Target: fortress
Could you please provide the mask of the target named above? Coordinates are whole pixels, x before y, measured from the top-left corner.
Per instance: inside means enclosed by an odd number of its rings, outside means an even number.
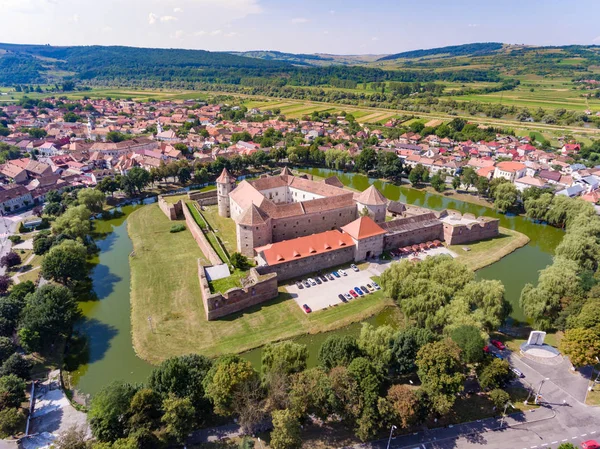
[[[444,241],[448,244],[462,244],[499,236],[499,223],[497,219],[474,216],[453,211],[437,212],[388,200],[373,185],[361,193],[347,190],[336,176],[317,182],[307,175],[295,176],[285,167],[280,175],[263,177],[250,181],[244,180],[237,184],[235,179],[225,168],[216,182],[219,215],[233,219],[236,224],[237,250],[248,257],[255,258],[258,263],[257,271],[262,275],[276,272],[280,281],[325,269],[353,261],[357,262],[381,255],[384,251],[435,240]]]

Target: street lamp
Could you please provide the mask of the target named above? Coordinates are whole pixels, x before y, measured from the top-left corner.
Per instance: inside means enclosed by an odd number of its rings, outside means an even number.
[[[504,425],[506,416],[506,412],[509,405],[514,409],[516,410],[515,406],[509,401],[505,404],[505,405],[501,422],[500,424],[500,428],[502,428]]]
[[[387,445],[387,449],[391,448],[390,447],[392,437],[394,430],[398,429],[397,428],[394,424],[393,426],[392,424],[389,437]]]
[[[540,396],[541,391],[542,387],[545,382],[551,380],[548,378],[544,378],[540,383],[537,393],[535,397],[534,404],[538,405],[538,399]]]

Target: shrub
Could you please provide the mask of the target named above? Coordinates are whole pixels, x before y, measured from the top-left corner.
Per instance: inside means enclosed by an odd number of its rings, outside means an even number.
[[[177,233],[186,230],[186,226],[182,224],[175,224],[171,226],[170,233]]]
[[[4,256],[0,259],[0,266],[10,268],[17,265],[21,264],[21,257],[16,253],[11,251]]]
[[[22,239],[20,235],[12,235],[7,238],[14,244],[17,244],[21,242],[22,240]]]
[[[236,252],[231,255],[230,261],[233,266],[234,267],[241,270],[245,270],[249,268],[250,264],[247,257],[237,252]]]

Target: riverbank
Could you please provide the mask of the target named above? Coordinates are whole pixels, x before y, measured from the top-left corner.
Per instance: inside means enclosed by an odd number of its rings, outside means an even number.
[[[133,254],[130,258],[131,282],[131,311],[133,346],[139,357],[155,365],[168,357],[193,353],[199,353],[211,357],[229,353],[239,353],[259,347],[269,342],[287,339],[307,334],[313,334],[335,330],[366,319],[395,304],[381,295],[370,295],[366,298],[316,313],[306,315],[288,296],[281,287],[279,298],[216,321],[206,321],[197,276],[196,260],[202,255],[189,231],[169,234],[171,223],[155,204],[138,209],[128,217],[128,231],[133,244]]]

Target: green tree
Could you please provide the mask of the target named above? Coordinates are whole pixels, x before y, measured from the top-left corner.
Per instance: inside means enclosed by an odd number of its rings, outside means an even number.
[[[392,358],[391,366],[394,372],[401,375],[404,375],[416,372],[417,368],[415,362],[417,354],[420,348],[426,344],[435,341],[436,337],[434,333],[429,329],[414,327],[410,327],[396,334],[392,344]]]
[[[473,168],[469,167],[465,167],[462,172],[460,178],[461,184],[465,186],[466,190],[468,190],[472,187],[476,185],[479,179],[479,177]]]
[[[4,363],[15,351],[16,347],[12,341],[12,339],[8,337],[0,336],[0,365]]]
[[[454,190],[458,191],[461,185],[461,181],[459,177],[458,176],[454,176],[452,180],[452,186]]]
[[[77,198],[79,203],[85,205],[88,210],[94,213],[99,213],[103,211],[104,205],[106,199],[105,195],[102,191],[95,189],[91,188],[87,188],[78,191]]]
[[[477,189],[479,195],[484,196],[488,193],[489,187],[489,179],[483,176],[479,176],[475,185]]]
[[[28,359],[24,358],[21,354],[14,353],[8,357],[0,367],[0,376],[6,376],[12,374],[20,378],[25,380],[29,379],[32,363]]]
[[[484,340],[479,329],[473,326],[464,325],[453,329],[449,337],[458,345],[461,350],[461,354],[462,360],[466,363],[476,363],[481,361],[483,357],[483,348],[485,344]]]
[[[236,355],[224,356],[217,360],[210,369],[203,381],[203,384],[206,395],[213,403],[215,412],[220,415],[229,416],[234,412],[234,401],[237,393],[243,389],[244,385],[256,379],[257,375],[249,361],[243,359]]]
[[[446,414],[452,407],[455,401],[457,393],[462,391],[465,378],[461,362],[460,349],[452,340],[447,339],[437,342],[429,343],[423,346],[419,351],[417,355],[416,364],[418,368],[418,376],[421,381],[423,390],[430,397],[433,409],[440,414]]]
[[[437,173],[436,174],[432,176],[430,182],[432,187],[438,192],[443,192],[445,189],[446,185],[444,179],[439,175],[441,174]]]
[[[363,323],[360,335],[357,342],[361,352],[382,369],[386,369],[391,361],[392,351],[392,343],[397,333],[390,325],[380,326],[376,328],[368,323]]]
[[[498,186],[495,190],[494,195],[494,204],[495,208],[504,213],[511,208],[515,206],[518,198],[518,191],[515,185],[511,183],[503,183]]]
[[[29,351],[40,351],[43,347],[54,343],[58,339],[70,336],[74,322],[80,317],[80,310],[71,292],[63,286],[49,284],[41,287],[33,293],[28,294],[26,298],[26,305],[24,309],[19,334],[22,343]]]
[[[501,360],[493,357],[488,363],[480,366],[478,370],[478,377],[481,388],[485,390],[499,388],[503,386],[513,378],[512,372],[510,370],[510,366],[506,360]]]
[[[374,169],[376,165],[377,161],[377,154],[373,148],[370,147],[363,149],[355,160],[357,170],[362,171],[360,172],[366,173]]]
[[[319,349],[318,356],[319,364],[327,371],[337,366],[345,366],[349,365],[351,361],[359,355],[358,345],[356,339],[351,336],[346,336],[332,335],[327,337]]]
[[[325,420],[331,415],[335,406],[335,396],[330,379],[322,368],[313,368],[300,372],[293,376],[292,383],[289,390],[289,400],[290,408],[299,419],[311,414]]]
[[[21,431],[25,418],[23,414],[20,409],[14,408],[8,408],[0,411],[0,438],[7,438],[15,435]]]
[[[85,205],[71,206],[61,216],[57,218],[52,227],[52,230],[55,235],[63,234],[68,236],[73,239],[78,238],[84,239],[86,235],[90,233],[91,229],[90,218],[91,214]]]
[[[412,168],[409,174],[409,180],[412,185],[417,185],[428,180],[429,176],[427,169],[420,164],[418,164]]]
[[[161,409],[162,403],[160,395],[150,388],[142,388],[135,393],[131,400],[128,411],[129,419],[129,427],[133,429],[143,428],[156,429],[160,421],[161,415]]]
[[[273,429],[271,432],[270,446],[274,449],[297,449],[301,447],[302,441],[300,434],[300,425],[296,417],[288,410],[277,410],[272,413],[273,425]]]
[[[7,408],[17,408],[26,400],[25,393],[26,384],[24,380],[14,375],[9,375],[0,377],[0,410]]]
[[[355,433],[361,440],[365,441],[375,435],[380,427],[381,421],[378,411],[378,405],[379,393],[382,383],[382,373],[379,367],[366,358],[362,357],[358,357],[351,362],[347,370],[350,377],[354,380],[356,387],[347,405],[354,410]]]
[[[127,416],[132,399],[137,391],[137,388],[129,384],[122,382],[112,382],[95,395],[91,402],[90,409],[88,413],[88,417],[92,433],[100,442],[113,442],[126,435],[127,427]]]
[[[495,389],[489,392],[489,396],[491,400],[495,406],[498,410],[502,410],[505,405],[510,401],[510,395],[505,391],[501,389]]]
[[[161,421],[165,424],[167,434],[178,442],[183,443],[188,435],[194,429],[194,422],[195,410],[189,398],[180,398],[172,396],[163,401],[163,406],[164,414]]]
[[[87,250],[82,244],[73,240],[65,240],[57,246],[52,247],[43,260],[41,272],[44,279],[50,279],[65,285],[71,285],[75,282],[84,280],[88,274],[88,270],[86,265],[87,255]]]
[[[201,184],[208,182],[209,176],[208,170],[204,167],[198,168],[195,172],[194,176],[196,181]]]
[[[264,375],[274,372],[289,374],[300,372],[305,370],[308,356],[308,351],[307,346],[289,341],[284,341],[279,343],[269,343],[263,348],[262,357],[262,370]]]
[[[119,185],[115,179],[111,176],[107,176],[100,181],[96,187],[99,190],[105,194],[110,194],[111,196],[119,189]]]
[[[87,429],[83,426],[79,427],[74,425],[59,435],[55,442],[56,447],[60,449],[88,449],[90,445],[88,444],[87,433]]]
[[[407,385],[393,385],[389,389],[385,398],[379,401],[379,409],[382,417],[386,416],[392,418],[389,420],[393,423],[400,423],[401,428],[407,428],[415,423],[418,415],[419,403],[418,396]]]
[[[600,353],[600,335],[597,328],[593,329],[588,329],[577,328],[566,330],[564,336],[561,340],[560,345],[561,352],[568,356],[573,365],[579,367],[596,364],[597,362],[596,358]]]
[[[191,173],[189,168],[184,166],[178,169],[177,175],[179,182],[179,183],[184,184],[188,182],[191,178]]]
[[[238,252],[234,252],[231,256],[230,258],[230,262],[233,267],[242,270],[246,270],[250,267],[250,263],[247,257]]]

